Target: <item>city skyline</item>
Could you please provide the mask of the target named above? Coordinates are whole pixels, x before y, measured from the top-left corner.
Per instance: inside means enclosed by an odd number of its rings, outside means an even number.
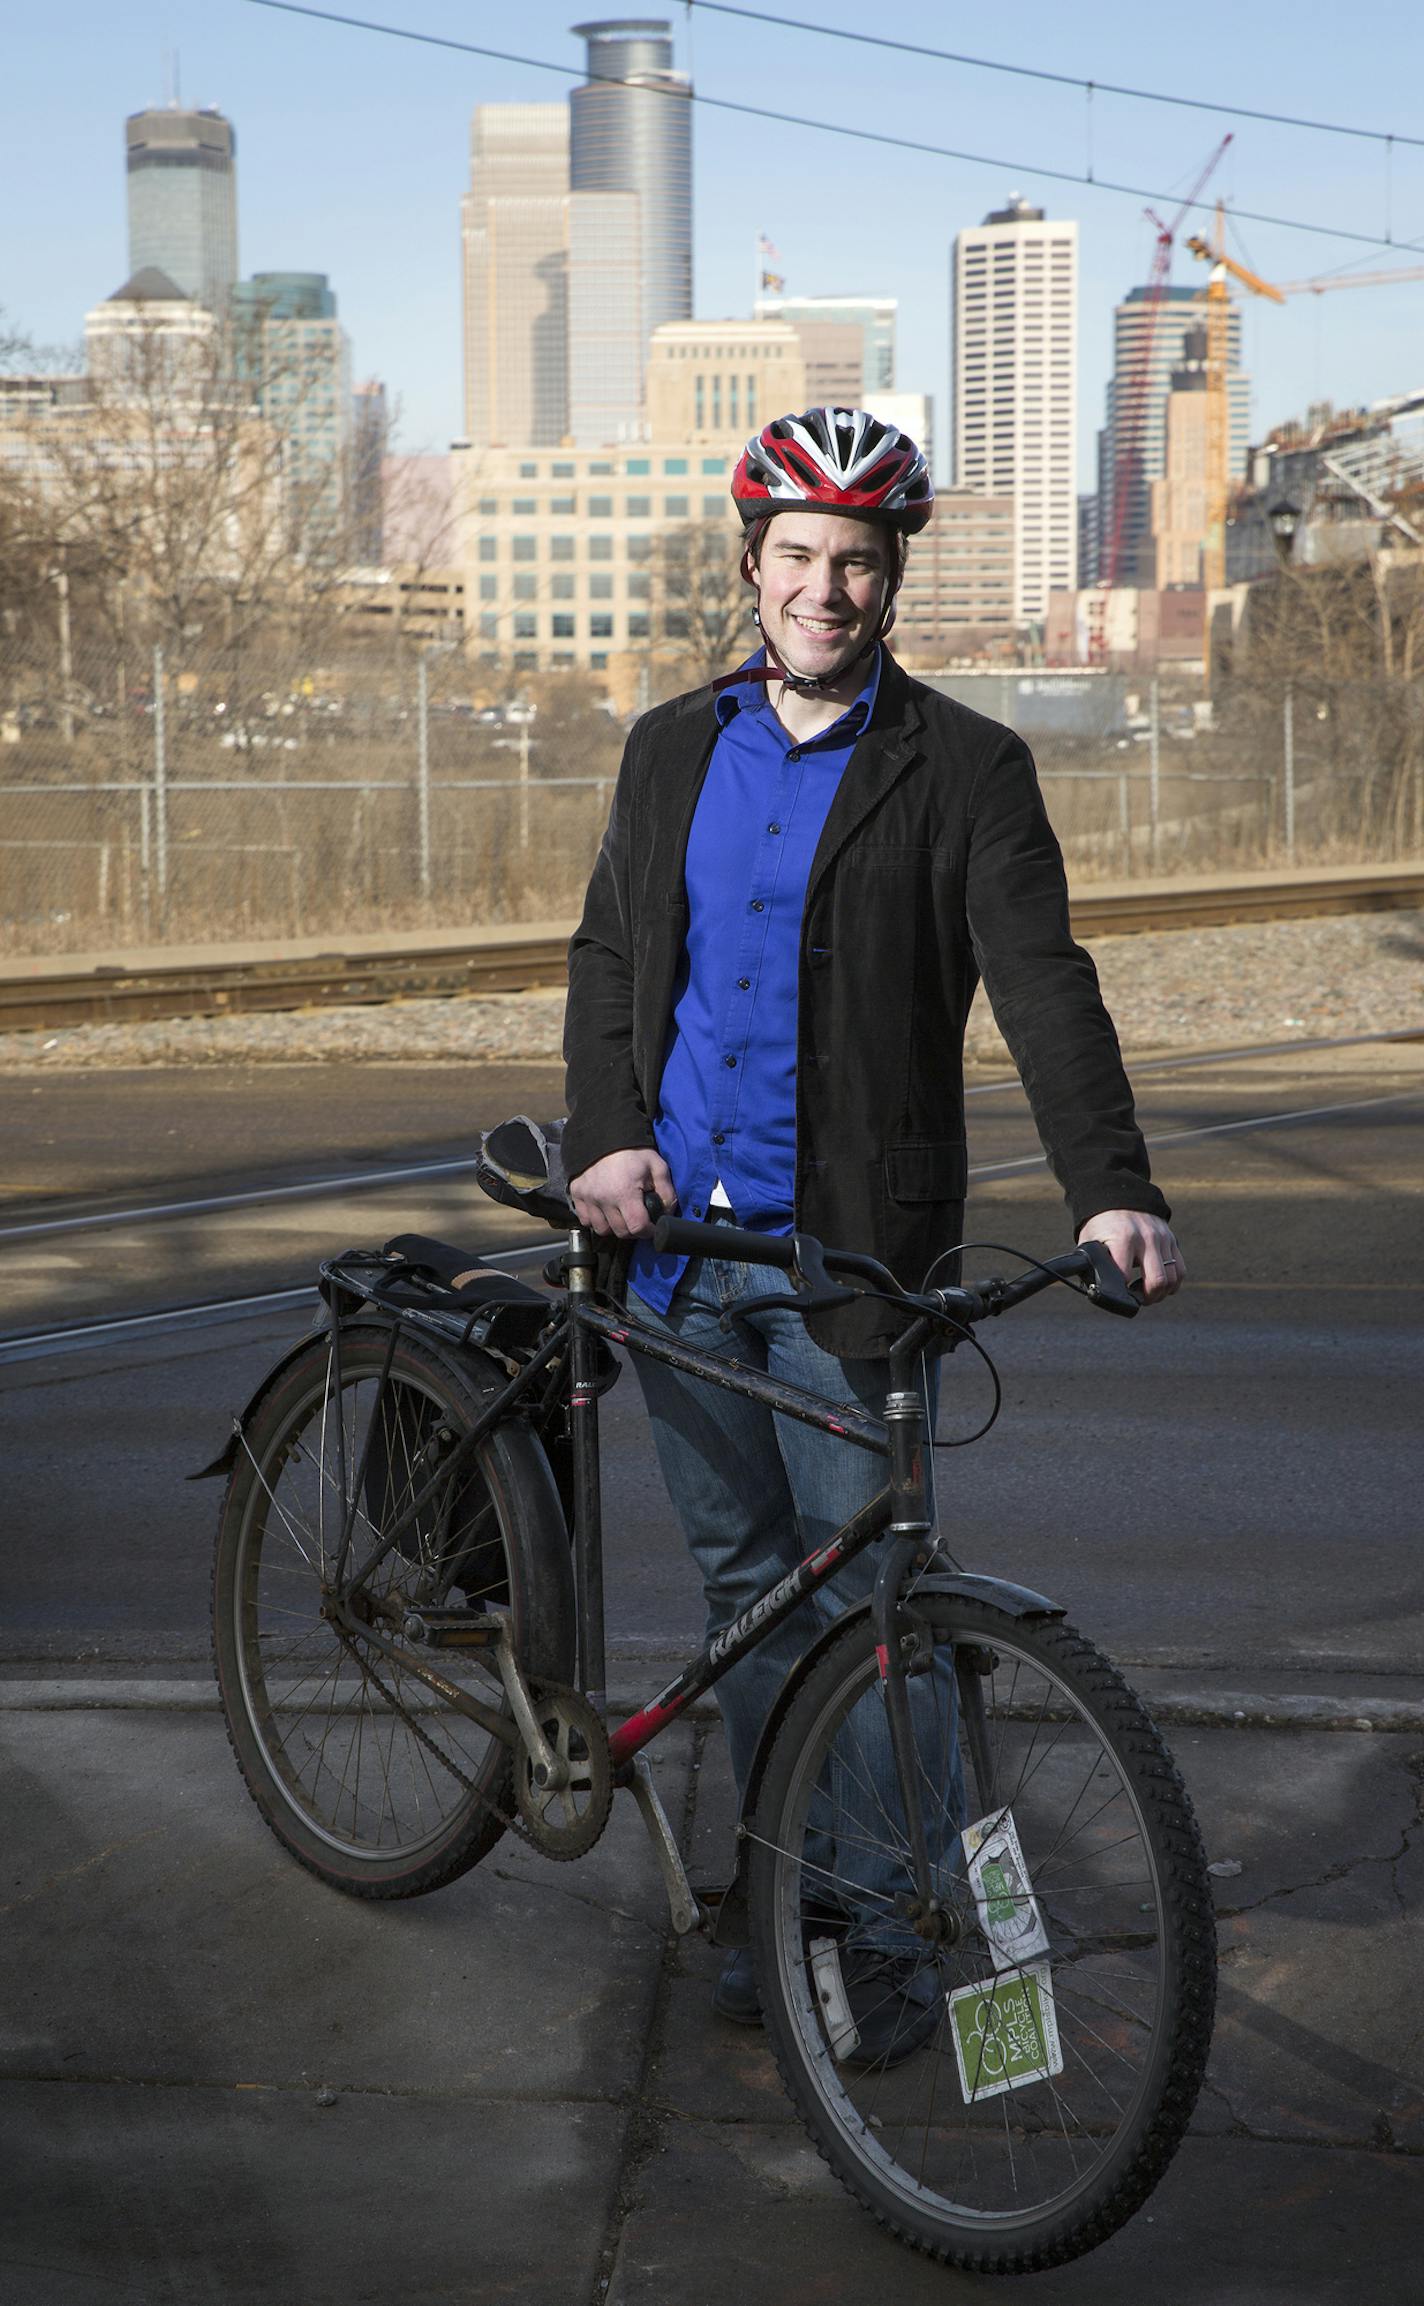
[[[182,49],[183,103],[215,104],[239,131],[243,256],[252,271],[303,266],[337,278],[361,370],[382,375],[403,410],[402,445],[441,448],[462,431],[458,215],[475,104],[564,100],[583,61],[572,10],[528,0],[516,35],[486,11],[435,0],[391,9],[392,22],[457,39],[501,41],[568,65],[565,80],[238,6],[135,5],[122,23],[82,0],[66,41],[29,22],[8,33],[19,133],[0,160],[28,232],[12,237],[0,275],[7,322],[44,342],[76,340],[84,313],[126,275],[122,121],[153,97],[166,42]],[[696,314],[707,319],[748,314],[755,286],[748,254],[761,230],[777,244],[788,296],[893,296],[899,300],[899,385],[935,396],[942,476],[948,477],[948,256],[955,234],[1020,190],[1054,220],[1078,222],[1081,252],[1076,487],[1090,489],[1112,353],[1112,308],[1148,276],[1152,234],[1138,201],[984,167],[891,153],[785,126],[761,129],[706,107],[696,113]],[[1194,175],[1220,124],[1210,116],[1094,100],[810,39],[696,15],[675,20],[675,60],[703,95],[741,96],[748,39],[757,41],[757,97],[787,109],[978,148],[1161,188]],[[1030,4],[1016,21],[1023,55],[1048,68],[1106,76],[1390,128],[1374,76],[1280,38],[1288,12],[1265,6],[1247,25],[1210,0],[1190,82],[1169,45],[1113,6],[1096,13],[1092,39],[1067,38],[1050,10]],[[1243,364],[1253,377],[1252,437],[1317,400],[1370,401],[1420,383],[1424,283],[1243,311]],[[1418,257],[1404,240],[1424,236],[1424,156],[1398,146],[1388,188],[1379,148],[1242,123],[1221,183],[1239,204],[1379,233],[1391,214],[1402,263]],[[1270,279],[1389,265],[1389,251],[1253,225],[1243,228],[1246,257]],[[886,32],[932,42],[943,35],[937,10],[904,0]],[[44,123],[67,112],[63,169]],[[1011,53],[987,32],[976,43],[986,55]],[[1203,277],[1183,251],[1174,278]],[[1403,43],[1424,53],[1424,33],[1406,28]],[[848,5],[826,19],[855,27]]]

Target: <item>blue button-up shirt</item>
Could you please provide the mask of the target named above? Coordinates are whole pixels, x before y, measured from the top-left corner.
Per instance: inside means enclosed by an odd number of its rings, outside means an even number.
[[[690,831],[685,870],[690,923],[675,989],[672,1028],[653,1131],[677,1189],[681,1214],[703,1218],[719,1180],[738,1223],[776,1234],[791,1230],[794,1209],[797,1018],[800,936],[808,879],[821,831],[856,741],[874,709],[881,659],[877,648],[867,684],[845,714],[817,737],[797,742],[772,711],[762,683],[731,685],[716,698],[719,731]],[[643,1300],[665,1312],[687,1259],[654,1253],[645,1242],[635,1252],[629,1275]]]

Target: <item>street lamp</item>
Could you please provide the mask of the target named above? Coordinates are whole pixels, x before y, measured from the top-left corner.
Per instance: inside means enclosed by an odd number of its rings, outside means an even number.
[[[1294,540],[1302,518],[1299,508],[1287,499],[1271,506],[1268,518],[1278,558],[1283,567],[1289,565],[1292,558]]]

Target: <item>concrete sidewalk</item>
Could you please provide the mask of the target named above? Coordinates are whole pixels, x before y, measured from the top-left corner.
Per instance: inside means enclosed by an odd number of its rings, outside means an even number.
[[[920,2261],[885,2236],[835,2184],[795,2119],[762,2039],[714,2020],[707,1994],[720,1957],[700,1940],[670,1944],[660,1886],[635,1812],[625,1800],[591,1858],[558,1868],[508,1839],[479,1870],[431,1898],[399,1906],[343,1900],[303,1873],[267,1834],[243,1789],[214,1711],[163,1704],[26,1703],[15,1687],[0,1721],[7,1793],[3,1906],[8,2009],[0,2055],[0,2289],[13,2306],[390,2306],[395,2300],[573,2306],[814,2306],[881,2295],[902,2306],[1000,2296],[1001,2285]],[[1424,1955],[1419,1926],[1424,1739],[1417,1730],[1198,1726],[1181,1720],[1170,1733],[1215,1858],[1241,1867],[1217,1881],[1224,1966],[1213,2068],[1189,2140],[1146,2210],[1101,2251],[1034,2282],[1033,2297],[1104,2306],[1415,2306],[1424,2226]],[[724,1872],[732,1805],[719,1730],[704,1718],[654,1747],[662,1796],[703,1877]]]

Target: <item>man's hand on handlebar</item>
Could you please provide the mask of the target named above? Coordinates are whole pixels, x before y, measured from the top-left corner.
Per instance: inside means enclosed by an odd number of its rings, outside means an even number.
[[[1094,1216],[1082,1226],[1078,1240],[1097,1240],[1107,1248],[1124,1279],[1130,1283],[1140,1270],[1142,1302],[1152,1304],[1178,1291],[1186,1275],[1180,1250],[1169,1224],[1151,1214],[1131,1210],[1109,1210]]]
[[[666,1211],[676,1209],[677,1197],[671,1174],[661,1156],[653,1147],[615,1151],[590,1166],[569,1183],[569,1195],[580,1222],[596,1233],[631,1240],[646,1238],[652,1234],[654,1220],[645,1204],[644,1194],[653,1193]]]

